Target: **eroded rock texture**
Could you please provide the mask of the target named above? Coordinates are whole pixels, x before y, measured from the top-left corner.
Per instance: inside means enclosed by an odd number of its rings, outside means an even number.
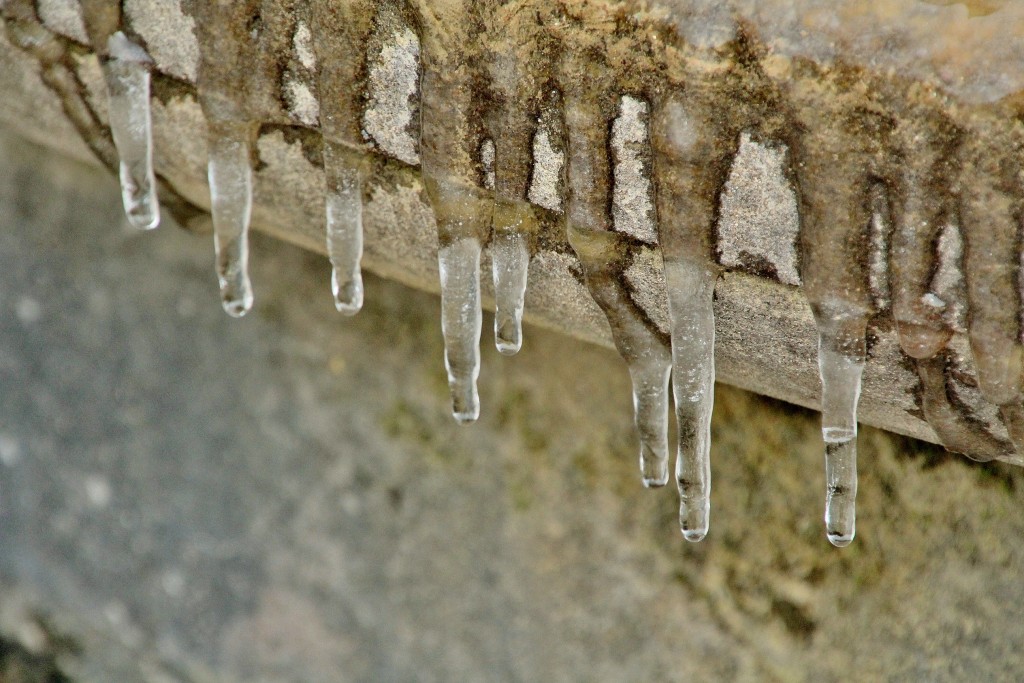
[[[697,541],[707,530],[709,423],[715,377],[823,411],[830,537],[849,542],[856,483],[857,418],[940,443],[977,459],[1023,463],[1024,417],[1020,270],[1022,111],[1024,9],[1019,4],[865,0],[836,7],[810,2],[653,3],[409,1],[295,3],[277,0],[189,3],[154,10],[142,3],[7,1],[3,9],[12,79],[39,76],[81,138],[108,167],[121,162],[126,208],[148,182],[144,173],[126,173],[126,150],[147,138],[113,125],[115,152],[103,120],[119,121],[114,78],[122,61],[153,72],[152,148],[168,211],[195,223],[195,207],[212,208],[222,299],[229,314],[244,315],[254,301],[248,273],[248,223],[330,254],[336,307],[353,314],[363,303],[360,262],[403,281],[431,286],[439,273],[446,363],[456,419],[477,419],[481,298],[497,303],[496,342],[505,353],[519,350],[521,313],[587,338],[613,342],[630,367],[645,484],[667,483],[667,393],[671,377],[679,427],[676,471],[683,533]],[[493,269],[493,287],[480,277],[480,266]]]
[[[938,442],[976,459],[1024,462],[1024,332],[1021,327],[1022,118],[1020,33],[1024,9],[1013,3],[860,2],[822,8],[811,2],[655,3],[408,1],[296,3],[276,0],[194,3],[162,8],[89,0],[80,4],[8,0],[3,7],[6,35],[25,74],[35,71],[96,158],[120,169],[125,209],[138,227],[154,226],[154,165],[168,209],[183,222],[196,221],[195,207],[211,207],[222,303],[229,315],[244,316],[255,300],[249,274],[249,222],[330,254],[336,309],[352,315],[363,306],[362,264],[421,285],[438,269],[446,364],[456,420],[478,419],[482,297],[496,303],[495,343],[506,354],[520,350],[523,312],[583,336],[613,342],[630,369],[643,482],[654,487],[668,483],[668,393],[673,390],[678,428],[676,472],[683,535],[698,541],[708,532],[710,422],[715,377],[823,410],[829,538],[841,546],[852,540],[857,486],[856,437],[858,418]],[[203,130],[207,148],[179,143]],[[493,288],[480,278],[481,264],[493,271]],[[198,170],[207,158],[209,194]]]

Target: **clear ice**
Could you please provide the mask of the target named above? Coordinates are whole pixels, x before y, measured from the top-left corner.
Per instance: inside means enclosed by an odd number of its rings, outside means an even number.
[[[362,215],[362,195],[359,169],[345,160],[345,152],[332,143],[324,141],[324,160],[328,190],[326,204],[327,247],[332,269],[332,290],[337,310],[345,315],[354,315],[361,309],[363,302],[363,284],[360,267],[363,248]]]
[[[819,368],[822,384],[822,431],[825,444],[826,495],[825,518],[826,532],[830,542],[837,547],[848,546],[855,536],[855,503],[857,488],[856,438],[857,434],[857,406],[861,389],[861,380],[864,368],[865,321],[859,314],[847,315],[841,310],[829,310],[824,306],[822,312],[817,315],[819,334]]]
[[[492,270],[495,294],[496,310],[494,327],[496,348],[503,354],[511,356],[520,350],[522,343],[522,318],[530,257],[527,235],[514,229],[509,231],[496,231],[491,244]],[[495,210],[495,220],[497,225],[503,206],[499,203]]]
[[[442,332],[445,342],[445,362],[453,403],[453,416],[460,423],[475,421],[479,416],[480,406],[477,385],[480,368],[480,354],[479,345],[482,326],[482,314],[480,296],[480,267],[481,245],[476,237],[461,237],[438,249],[442,304]]]
[[[711,418],[713,409],[715,373],[714,362],[715,329],[713,298],[716,275],[707,265],[688,261],[666,261],[664,266],[672,325],[672,379],[678,430],[676,477],[680,498],[679,524],[687,541],[698,542],[706,536],[709,525],[711,477],[710,466]]]
[[[671,365],[654,356],[647,362],[632,361],[628,363],[632,384],[632,393],[635,423],[640,437],[640,454],[639,459],[642,483],[647,488],[661,487],[667,484],[669,476],[668,465],[668,388],[671,372]]]
[[[421,13],[422,58],[420,128],[421,171],[427,195],[434,211],[438,232],[442,327],[445,349],[445,361],[456,422],[464,423],[477,420],[480,409],[477,382],[480,371],[480,339],[482,324],[480,263],[482,246],[490,231],[493,214],[493,196],[482,187],[478,161],[483,139],[473,124],[473,99],[472,72],[462,60],[462,49],[451,49],[456,44],[467,49],[474,39],[471,17],[476,4],[465,1],[437,4],[432,11]]]
[[[248,236],[252,199],[252,173],[247,131],[230,126],[222,126],[210,135],[208,176],[211,196],[217,274],[220,288],[222,304],[226,312],[233,317],[242,317],[251,309],[253,297],[248,271]]]
[[[121,31],[110,35],[108,42],[109,59],[104,66],[104,74],[108,93],[110,129],[120,158],[119,173],[124,209],[131,224],[140,229],[156,228],[160,219],[153,164],[153,151],[150,103],[150,71],[152,60],[143,49],[128,39]]]

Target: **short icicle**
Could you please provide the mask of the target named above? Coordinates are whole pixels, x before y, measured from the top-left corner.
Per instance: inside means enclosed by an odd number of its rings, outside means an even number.
[[[958,148],[961,228],[964,241],[964,271],[968,308],[968,333],[981,393],[989,401],[999,406],[1000,416],[1015,448],[1017,460],[1024,457],[1024,330],[1021,326],[1022,302],[1021,216],[1024,212],[1024,180],[1019,171],[1019,160],[1024,153],[1024,133],[1012,107],[996,104],[971,119],[963,145]]]
[[[710,453],[715,374],[714,362],[715,328],[713,297],[719,269],[713,260],[712,236],[717,200],[727,177],[739,135],[721,131],[714,115],[707,115],[718,104],[697,93],[688,96],[672,95],[653,103],[651,131],[658,217],[658,238],[662,249],[671,323],[672,377],[678,433],[677,444],[676,479],[680,497],[679,525],[686,540],[701,541],[709,531],[711,480]]]
[[[931,358],[917,360],[916,364],[921,385],[922,407],[925,417],[936,433],[946,450],[967,455],[973,459],[983,461],[1008,457],[1013,454],[1014,446],[1010,443],[999,440],[980,425],[967,418],[960,409],[951,402],[947,370],[951,362],[951,351],[946,350]]]
[[[488,76],[498,104],[488,122],[494,148],[494,180],[495,204],[493,218],[493,233],[490,247],[496,308],[494,328],[496,348],[503,354],[512,355],[519,351],[522,344],[522,320],[533,236],[537,230],[537,220],[528,198],[532,144],[535,133],[542,79],[536,73],[548,66],[545,53],[538,49],[540,33],[535,10],[518,3],[494,3],[487,15],[488,28],[501,50],[487,55]],[[519,36],[522,42],[510,47],[506,42],[510,36]],[[529,55],[529,59],[515,58],[519,54]]]
[[[124,208],[130,223],[139,229],[151,229],[157,226],[160,218],[153,164],[152,131],[150,103],[150,74],[153,61],[143,48],[131,40],[121,29],[121,5],[107,0],[82,0],[81,7],[85,28],[91,44],[101,62],[108,96],[110,129],[119,157],[119,174]]]
[[[116,31],[108,40],[109,59],[104,66],[104,74],[108,92],[110,128],[120,157],[119,174],[125,212],[132,225],[140,229],[151,229],[158,226],[160,218],[153,164],[153,150],[150,102],[150,71],[153,61],[142,48],[128,39],[121,31]]]
[[[640,466],[642,481],[645,487],[662,487],[668,482],[668,388],[671,369],[671,355],[666,339],[632,300],[622,278],[622,255],[628,248],[626,238],[613,230],[609,208],[613,191],[611,161],[607,152],[609,126],[616,113],[616,95],[610,83],[597,83],[581,75],[587,67],[570,59],[563,63],[561,76],[565,102],[567,137],[567,192],[566,217],[569,240],[583,266],[587,287],[609,322],[616,348],[627,364],[631,378],[635,420],[640,440]]]
[[[500,221],[495,218],[495,233],[491,245],[492,266],[496,305],[495,322],[495,341],[498,351],[506,355],[514,355],[520,350],[522,343],[522,320],[530,257],[527,235],[516,229],[518,221]],[[495,213],[502,209],[498,206]]]
[[[344,315],[355,315],[363,305],[363,283],[360,264],[363,252],[362,189],[367,152],[361,131],[361,98],[352,97],[351,93],[362,92],[366,59],[365,48],[374,18],[373,4],[367,0],[358,0],[341,4],[324,0],[315,0],[311,5],[313,48],[318,76],[319,107],[323,144],[326,191],[326,244],[331,266],[331,287],[336,309]]]
[[[332,269],[331,284],[336,309],[342,314],[351,316],[359,312],[363,304],[363,286],[360,263],[363,251],[362,208],[362,188],[359,166],[343,162],[346,153],[331,142],[324,141],[324,164],[327,177],[326,228],[327,248]]]
[[[248,234],[251,215],[253,174],[251,157],[256,128],[250,99],[258,85],[243,83],[244,74],[250,73],[257,61],[256,44],[247,27],[259,12],[258,0],[245,0],[238,2],[196,3],[196,23],[199,30],[200,60],[197,86],[200,104],[207,122],[208,174],[214,230],[215,264],[223,309],[234,318],[244,316],[252,307],[253,295],[248,270]]]
[[[439,245],[438,260],[441,284],[442,329],[445,345],[445,361],[452,398],[454,418],[461,423],[476,421],[480,410],[477,382],[480,370],[480,338],[482,326],[480,291],[480,256],[491,222],[493,203],[479,176],[475,156],[481,148],[482,138],[470,120],[473,101],[473,76],[465,65],[479,63],[476,44],[471,34],[476,21],[474,3],[467,1],[446,4],[442,8],[423,1],[419,12],[422,26],[421,135],[421,167],[427,193],[433,208],[437,224]]]
[[[233,317],[242,317],[252,308],[253,296],[248,271],[248,235],[252,201],[252,175],[247,127],[221,126],[211,133],[210,140],[208,176],[210,186],[217,272],[222,302],[225,311]]]
[[[701,541],[709,530],[711,477],[710,458],[710,431],[714,400],[715,369],[714,364],[715,323],[713,309],[713,297],[716,274],[706,266],[685,261],[673,262],[667,260],[664,267],[672,322],[672,380],[678,431],[678,451],[676,465],[676,478],[680,496],[680,527],[685,538],[690,541]]]

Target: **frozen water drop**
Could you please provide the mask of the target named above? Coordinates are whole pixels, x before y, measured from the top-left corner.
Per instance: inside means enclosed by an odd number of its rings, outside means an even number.
[[[153,151],[150,100],[150,70],[152,61],[142,48],[132,42],[119,31],[110,36],[108,43],[110,57],[104,68],[109,104],[109,118],[112,135],[120,157],[119,174],[125,212],[131,224],[140,229],[151,229],[157,227],[160,218],[153,167]]]
[[[664,269],[669,297],[673,365],[672,376],[678,431],[676,477],[680,498],[680,526],[685,538],[693,543],[706,537],[709,526],[711,478],[710,465],[710,429],[714,400],[714,383],[715,379],[714,356],[715,333],[713,297],[716,274],[703,263],[680,260],[665,262]]]
[[[822,432],[825,443],[826,497],[825,521],[828,538],[835,546],[846,546],[852,541],[855,531],[855,503],[857,488],[856,438],[857,430],[857,410],[864,367],[865,319],[856,314],[846,314],[842,311],[827,311],[816,316],[819,328],[819,367],[822,384]]]
[[[345,163],[342,151],[336,149],[334,144],[326,143],[325,148],[325,165],[328,178],[328,188],[326,212],[327,238],[327,247],[332,267],[332,290],[337,310],[345,315],[354,315],[361,309],[363,302],[363,285],[360,266],[363,249],[361,181],[358,167]]]
[[[347,275],[335,264],[332,268],[332,291],[335,301],[335,307],[342,314],[352,316],[359,312],[363,303],[363,289],[361,272],[357,270]]]
[[[211,196],[217,274],[220,288],[222,304],[226,312],[233,317],[243,317],[252,307],[253,297],[248,271],[248,231],[251,214],[252,192],[252,173],[247,132],[244,126],[221,126],[211,135],[208,173]]]
[[[492,257],[493,275],[496,303],[495,328],[495,340],[497,349],[503,354],[512,355],[520,350],[522,342],[522,318],[530,257],[526,234],[515,232],[497,233],[492,243]]]
[[[480,297],[480,264],[481,248],[480,241],[474,237],[457,238],[438,250],[442,304],[442,332],[445,344],[445,362],[453,403],[453,416],[460,423],[472,422],[478,418],[480,408],[477,385],[480,368],[479,344],[482,327],[482,315]]]

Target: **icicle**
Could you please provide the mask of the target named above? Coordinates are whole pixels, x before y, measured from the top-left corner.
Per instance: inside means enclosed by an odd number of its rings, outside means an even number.
[[[363,305],[363,286],[360,265],[363,250],[362,195],[366,148],[361,127],[362,99],[352,95],[365,90],[366,45],[374,22],[381,20],[368,0],[355,0],[341,4],[327,0],[315,0],[310,6],[312,54],[306,51],[306,61],[317,66],[320,121],[323,140],[326,202],[326,244],[332,268],[331,286],[337,310],[346,315],[355,315]],[[337,44],[349,45],[351,49],[337,50]]]
[[[816,306],[815,313],[819,334],[819,368],[822,385],[822,432],[825,443],[826,497],[825,522],[828,539],[834,545],[841,547],[848,545],[855,536],[855,502],[857,490],[856,449],[857,421],[857,406],[861,389],[861,379],[865,364],[865,343],[866,319],[859,310],[849,308],[839,301]]]
[[[864,119],[865,113],[842,101],[834,101],[798,84],[789,92],[800,100],[798,112],[801,132],[792,139],[793,169],[798,188],[801,218],[801,279],[817,325],[819,370],[822,387],[822,431],[825,444],[826,506],[824,518],[828,540],[835,546],[846,546],[854,539],[855,531],[857,405],[867,356],[867,320],[875,313],[870,271],[873,179],[881,173],[877,166],[881,142]],[[894,238],[893,254],[897,259],[899,235]],[[898,289],[893,292],[894,302],[901,296]]]
[[[136,228],[149,229],[157,227],[160,218],[153,167],[153,153],[150,104],[150,71],[152,60],[143,49],[129,40],[121,31],[110,36],[107,46],[110,58],[106,63],[104,71],[108,94],[110,127],[120,158],[119,171],[123,202],[128,219]]]
[[[259,113],[256,103],[265,92],[263,80],[264,69],[258,55],[259,33],[247,28],[260,13],[259,0],[236,0],[232,2],[195,3],[194,10],[200,50],[197,90],[201,107],[207,123],[208,171],[215,250],[215,267],[219,283],[222,306],[232,317],[241,317],[251,309],[253,298],[248,271],[248,234],[252,204],[251,144],[256,132]]]
[[[711,479],[710,462],[710,430],[714,399],[714,349],[715,331],[713,305],[714,284],[718,276],[705,265],[684,261],[666,261],[664,266],[672,323],[672,378],[678,430],[678,450],[676,466],[676,478],[680,496],[680,527],[685,538],[690,541],[700,541],[706,536],[709,526]]]
[[[359,167],[346,161],[346,152],[334,144],[324,141],[324,162],[327,179],[326,219],[327,247],[332,267],[332,290],[337,310],[346,315],[354,315],[361,309],[363,302],[363,286],[360,265],[363,249],[362,214],[362,193]]]
[[[211,197],[217,272],[223,308],[232,317],[243,317],[252,307],[253,297],[248,271],[248,233],[252,200],[252,174],[247,126],[216,126],[211,132],[209,143],[209,164],[208,173]]]
[[[713,408],[715,372],[714,363],[715,329],[713,298],[718,272],[712,257],[714,251],[712,237],[718,199],[726,182],[739,135],[717,127],[715,115],[709,115],[719,103],[679,94],[656,102],[651,114],[650,135],[658,219],[658,240],[662,248],[671,322],[672,376],[678,432],[676,477],[680,498],[679,525],[686,540],[701,541],[709,531],[711,478],[710,461],[710,425]]]
[[[496,105],[487,120],[491,140],[485,141],[481,156],[486,185],[490,183],[495,195],[491,249],[496,308],[495,327],[495,343],[499,352],[508,355],[518,353],[522,344],[522,320],[533,238],[538,228],[537,218],[528,199],[533,166],[532,143],[538,128],[539,112],[543,108],[541,87],[551,70],[553,54],[538,48],[543,35],[543,10],[516,3],[489,3],[483,12],[490,47],[485,52],[488,81]]]
[[[513,355],[520,350],[522,343],[522,319],[530,255],[526,235],[520,232],[505,232],[496,234],[491,243],[492,268],[496,302],[495,327],[495,341],[498,351],[506,355]]]
[[[450,244],[439,249],[439,262],[442,303],[442,331],[445,342],[445,362],[453,403],[453,417],[461,423],[474,421],[478,418],[480,407],[477,389],[477,381],[480,370],[480,356],[479,345],[482,323],[480,296],[480,262],[481,246],[479,240],[469,237],[455,240]]]
[[[640,439],[640,465],[642,480],[646,487],[664,486],[668,480],[667,454],[668,406],[668,386],[671,367],[671,354],[663,337],[632,300],[623,283],[621,254],[626,250],[626,238],[612,230],[612,221],[608,210],[613,191],[610,161],[607,151],[610,125],[614,110],[611,106],[602,106],[602,96],[586,87],[587,82],[578,78],[573,63],[563,65],[563,87],[566,91],[565,110],[568,143],[567,156],[567,225],[570,242],[583,265],[588,289],[607,317],[616,347],[628,366],[632,382],[634,416]],[[607,91],[606,102],[614,97]]]
[[[496,198],[493,215],[493,235],[491,243],[492,269],[496,305],[495,326],[495,343],[499,352],[508,355],[516,354],[522,346],[522,319],[530,258],[530,238],[537,229],[537,223],[532,207],[526,202],[527,182],[529,171],[529,142],[531,130],[529,119],[522,107],[508,104],[500,131],[496,135],[493,169]]]
[[[466,0],[435,7],[435,11],[421,13],[423,72],[421,82],[421,168],[428,197],[432,205],[437,223],[439,247],[438,255],[442,297],[442,328],[445,344],[445,360],[453,403],[453,415],[460,424],[476,420],[480,411],[477,384],[480,368],[479,346],[482,323],[480,292],[480,253],[492,222],[493,198],[481,186],[477,159],[483,139],[470,117],[474,110],[473,65],[479,64],[478,47],[472,29],[478,7]]]
[[[668,389],[671,366],[661,348],[652,348],[644,360],[634,359],[628,365],[632,383],[632,393],[635,423],[640,437],[640,450],[639,463],[642,483],[645,488],[654,488],[666,485],[669,477],[668,464]]]

